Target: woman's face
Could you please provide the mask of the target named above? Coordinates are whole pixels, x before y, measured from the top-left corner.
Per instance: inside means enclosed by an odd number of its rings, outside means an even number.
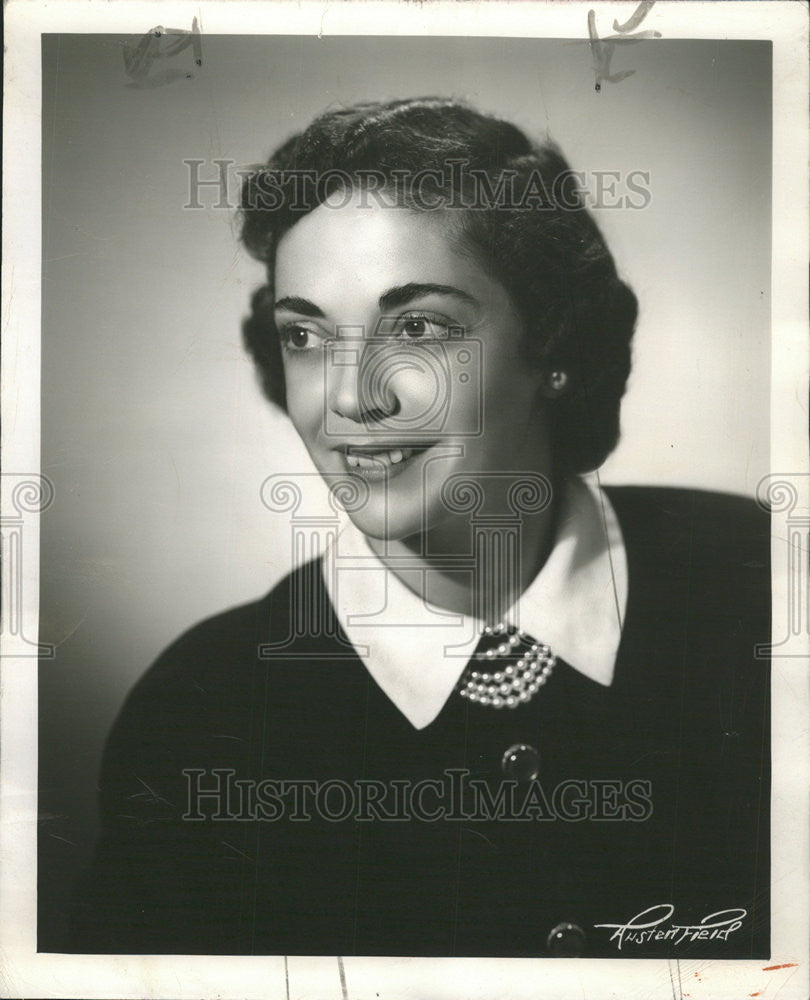
[[[522,327],[512,301],[501,285],[470,257],[453,247],[448,221],[443,215],[362,202],[360,194],[340,194],[340,200],[321,206],[296,223],[282,238],[277,249],[275,278],[276,322],[281,340],[289,414],[314,463],[329,484],[353,475],[364,480],[365,503],[350,513],[357,526],[372,539],[403,539],[459,521],[441,494],[443,483],[458,473],[480,482],[489,501],[514,474],[550,471],[540,372],[530,367],[521,352]]]

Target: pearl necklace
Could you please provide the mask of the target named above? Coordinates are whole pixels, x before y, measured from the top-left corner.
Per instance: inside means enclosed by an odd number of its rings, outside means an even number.
[[[488,626],[483,629],[482,636],[493,640],[503,635],[503,640],[497,645],[475,653],[475,660],[492,662],[497,668],[493,671],[480,671],[468,666],[462,675],[457,688],[461,696],[473,702],[498,709],[505,707],[513,709],[530,701],[545,683],[555,667],[557,659],[548,646],[535,642],[532,636],[511,626],[500,623],[493,627]],[[502,665],[495,663],[499,658],[505,661]]]

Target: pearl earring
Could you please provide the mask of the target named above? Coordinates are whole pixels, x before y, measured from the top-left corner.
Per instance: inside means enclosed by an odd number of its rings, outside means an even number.
[[[567,373],[563,371],[553,371],[550,376],[550,388],[556,392],[560,392],[566,387],[568,379]]]

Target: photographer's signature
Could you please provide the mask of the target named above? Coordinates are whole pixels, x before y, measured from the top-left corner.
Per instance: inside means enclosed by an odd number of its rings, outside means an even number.
[[[709,914],[696,924],[681,925],[670,922],[676,908],[671,904],[656,904],[638,914],[624,924],[608,923],[596,924],[596,926],[615,930],[610,939],[618,941],[618,950],[621,950],[624,943],[642,944],[652,941],[672,941],[675,945],[702,940],[727,940],[731,934],[740,928],[747,913],[747,909],[739,908],[726,909]]]

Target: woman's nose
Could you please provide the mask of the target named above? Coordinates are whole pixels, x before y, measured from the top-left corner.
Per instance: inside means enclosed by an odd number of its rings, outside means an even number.
[[[395,415],[399,409],[399,401],[390,380],[386,377],[384,361],[380,353],[382,346],[359,341],[355,343],[344,342],[334,346],[327,364],[327,404],[335,415],[364,425],[380,421]]]

